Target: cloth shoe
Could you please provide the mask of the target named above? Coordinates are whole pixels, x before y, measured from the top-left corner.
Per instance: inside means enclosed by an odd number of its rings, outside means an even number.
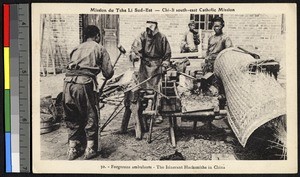
[[[90,140],[88,141],[87,142],[87,146],[85,150],[84,157],[85,161],[86,160],[96,157],[97,153],[95,146],[95,141]]]
[[[79,157],[81,152],[80,151],[80,142],[76,140],[70,140],[69,142],[69,146],[67,154],[68,158],[68,160],[74,160]]]

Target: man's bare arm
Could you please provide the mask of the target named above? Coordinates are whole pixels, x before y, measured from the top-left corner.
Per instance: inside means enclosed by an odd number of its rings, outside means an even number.
[[[102,52],[101,50],[102,56],[102,65],[101,67],[103,76],[107,79],[110,79],[114,74],[113,66],[112,65],[109,54],[105,48],[102,48]]]

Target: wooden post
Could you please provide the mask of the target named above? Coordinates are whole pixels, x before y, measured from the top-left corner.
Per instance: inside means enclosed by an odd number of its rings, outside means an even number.
[[[141,124],[139,116],[139,105],[140,107],[139,103],[134,103],[136,104],[131,104],[132,117],[133,116],[135,120],[135,135],[137,140],[141,140],[142,138],[142,133]]]
[[[55,66],[55,58],[53,54],[53,50],[52,45],[50,38],[49,37],[49,42],[50,46],[49,44],[50,48],[49,46],[49,51],[52,61],[53,74],[56,75]]]
[[[170,135],[171,143],[173,147],[176,147],[176,143],[175,128],[175,121],[176,117],[169,117],[170,129]]]
[[[49,72],[49,43],[46,47],[46,66],[47,76]],[[49,40],[48,42],[50,42]]]
[[[196,131],[197,125],[197,120],[194,120],[193,123],[193,131]]]
[[[151,143],[152,142],[151,138],[152,140],[152,133],[153,125],[154,117],[152,114],[150,120],[149,132],[147,140],[148,143]]]
[[[125,133],[127,132],[128,124],[130,119],[131,113],[130,107],[128,105],[127,107],[126,105],[125,110],[122,121],[121,128],[121,133]]]
[[[41,36],[40,41],[41,41],[40,52],[40,67],[42,70],[43,75],[45,78],[46,74],[45,75],[44,61],[42,59],[43,50],[44,38],[45,22],[46,15],[43,15],[42,18],[41,32]]]

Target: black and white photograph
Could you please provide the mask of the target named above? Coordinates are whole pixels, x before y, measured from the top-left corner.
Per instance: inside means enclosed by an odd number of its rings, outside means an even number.
[[[258,162],[264,164],[253,171],[272,172],[270,163],[281,163],[292,168],[285,171],[292,171],[296,169],[295,163],[297,144],[290,137],[296,136],[296,112],[290,112],[294,100],[287,97],[294,91],[289,84],[296,82],[295,76],[290,79],[292,71],[289,64],[297,62],[295,52],[287,53],[296,48],[296,43],[290,39],[296,35],[292,28],[295,6],[286,4],[279,11],[267,11],[267,5],[257,5],[257,9],[249,10],[249,5],[241,5],[161,4],[114,4],[113,6],[105,4],[85,4],[81,6],[74,4],[61,4],[58,9],[44,10],[56,6],[53,4],[33,4],[32,25],[33,67],[41,67],[33,72],[33,162],[34,169],[38,172],[51,172],[51,167],[63,172],[106,173],[224,173],[239,172],[238,165],[254,164]],[[78,164],[78,169],[68,171],[63,165]],[[95,170],[89,170],[82,167],[93,163]],[[271,4],[270,9],[277,9],[279,5]],[[43,162],[53,165],[35,165]],[[79,11],[71,11],[77,7]]]

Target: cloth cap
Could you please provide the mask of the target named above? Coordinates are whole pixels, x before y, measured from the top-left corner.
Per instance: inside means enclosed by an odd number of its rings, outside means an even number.
[[[145,25],[146,27],[146,29],[150,29],[153,33],[154,36],[157,32],[159,32],[158,28],[158,24],[159,20],[158,16],[154,15],[150,15],[152,16],[149,16],[147,20]]]
[[[152,30],[153,31],[154,31],[157,25],[154,23],[146,23],[146,28],[148,28]]]
[[[194,21],[190,21],[188,25],[188,26],[193,25],[195,25],[195,22]]]
[[[157,25],[158,24],[157,20],[150,20],[145,22],[148,24],[156,24]]]
[[[147,21],[146,22],[146,28],[148,28],[152,30],[153,32],[158,25],[157,19],[156,18],[152,18]]]

